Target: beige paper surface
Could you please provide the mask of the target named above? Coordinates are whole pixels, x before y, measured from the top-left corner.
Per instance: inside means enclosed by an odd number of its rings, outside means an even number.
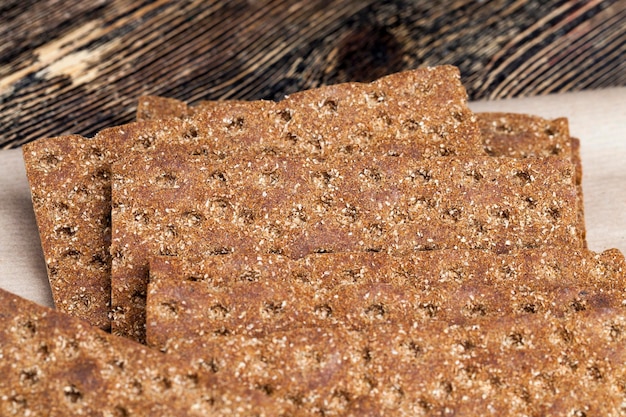
[[[471,103],[473,111],[498,111],[528,113],[550,118],[564,116],[569,118],[571,135],[580,138],[583,169],[583,185],[586,223],[589,248],[596,251],[616,247],[626,254],[626,88],[509,100]],[[0,150],[0,287],[44,305],[52,306],[52,300],[30,198],[30,194],[20,150]]]

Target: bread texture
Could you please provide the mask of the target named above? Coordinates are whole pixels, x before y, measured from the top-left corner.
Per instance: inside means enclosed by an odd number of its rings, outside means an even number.
[[[399,258],[377,253],[315,255],[296,261],[274,256],[245,259],[239,256],[211,257],[204,262],[162,257],[152,261],[148,309],[148,343],[172,356],[180,356],[226,380],[234,376],[279,398],[298,398],[303,411],[361,415],[409,415],[413,412],[451,412],[480,415],[490,412],[501,414],[567,414],[579,411],[616,415],[624,396],[619,389],[626,374],[622,365],[626,352],[622,349],[626,319],[623,308],[626,279],[623,256],[614,249],[599,255],[585,250],[563,253],[556,249],[543,251],[531,250],[502,255],[481,251],[445,251],[421,253]],[[241,265],[248,265],[248,271],[243,275]]]
[[[40,306],[0,289],[0,400],[0,414],[6,416],[131,415],[194,416],[247,416],[263,414],[276,415],[295,412],[293,405],[269,397],[263,391],[238,383],[224,384],[210,373],[200,372],[185,362],[125,339],[108,334],[75,317]]]
[[[217,102],[210,105],[211,110],[189,119],[148,120],[103,130],[92,139],[70,136],[39,140],[24,146],[24,157],[54,300],[59,309],[78,316],[104,329],[110,328],[110,171],[112,163],[127,153],[140,153],[167,143],[192,143],[197,153],[221,156],[241,152],[275,152],[308,156],[333,154],[337,152],[367,154],[408,153],[419,158],[448,153],[475,155],[482,154],[478,127],[467,105],[467,96],[461,84],[458,70],[448,65],[394,74],[368,84],[343,84],[299,93],[278,103],[264,101],[248,102]],[[144,106],[144,118],[165,112],[182,117],[187,111],[187,105],[171,100],[160,100],[156,104]],[[424,120],[414,120],[416,114],[425,115]],[[357,123],[350,122],[357,116],[364,119]]]
[[[97,139],[91,140],[76,136],[70,136],[37,141],[23,146],[23,153],[32,195],[32,199],[54,302],[57,309],[79,317],[105,330],[110,329],[110,274],[111,262],[109,247],[111,234],[110,223],[110,168],[107,163],[107,146]]]

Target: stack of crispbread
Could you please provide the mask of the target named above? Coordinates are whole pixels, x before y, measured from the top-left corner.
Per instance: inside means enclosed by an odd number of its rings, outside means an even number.
[[[566,119],[546,120],[536,116],[498,113],[471,114],[457,69],[445,66],[394,74],[366,84],[348,83],[300,92],[279,101],[203,102],[193,108],[176,100],[157,97],[140,98],[136,123],[106,129],[91,139],[74,136],[45,139],[26,145],[23,150],[56,310],[47,310],[3,292],[0,355],[2,372],[0,414],[43,414],[48,406],[58,415],[101,412],[105,415],[165,414],[170,415],[615,415],[626,412],[626,310],[625,260],[616,249],[597,254],[586,249],[582,199],[580,142],[569,135]]]

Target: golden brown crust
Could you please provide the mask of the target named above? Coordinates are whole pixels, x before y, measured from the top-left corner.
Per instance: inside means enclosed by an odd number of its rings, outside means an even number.
[[[598,255],[585,251],[568,251],[566,258],[559,249],[500,255],[482,251],[448,251],[421,253],[399,259],[378,253],[315,255],[296,261],[274,256],[262,256],[251,259],[235,256],[205,258],[205,264],[172,258],[156,258],[151,265],[148,341],[171,354],[182,355],[191,362],[209,367],[220,378],[229,379],[232,375],[272,393],[273,399],[300,397],[302,410],[375,415],[393,412],[410,414],[414,409],[449,410],[477,415],[493,411],[500,415],[545,413],[566,414],[581,410],[602,414],[617,410],[623,398],[617,389],[626,374],[622,365],[626,352],[621,347],[626,320],[623,308],[626,280],[624,258],[617,250]],[[283,297],[261,298],[273,289],[283,290]],[[213,298],[239,293],[232,304]],[[395,296],[385,298],[384,285],[396,287]],[[259,326],[275,324],[275,331],[256,332]],[[315,312],[318,303],[327,307],[325,315]],[[241,264],[249,265],[245,274],[241,273]],[[225,325],[238,320],[240,327]],[[291,319],[291,326],[280,326]]]

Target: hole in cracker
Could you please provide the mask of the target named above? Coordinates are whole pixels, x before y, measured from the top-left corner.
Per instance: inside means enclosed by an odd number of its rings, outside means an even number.
[[[487,308],[484,304],[472,302],[466,304],[462,309],[462,314],[467,317],[481,317],[487,315]]]
[[[63,392],[66,399],[72,403],[76,403],[82,399],[83,395],[77,388],[75,385],[71,384],[72,385],[66,386],[63,388]]]
[[[458,343],[465,352],[469,351],[475,348],[476,348],[476,343],[469,339],[464,339],[466,340],[463,340]]]
[[[608,326],[608,331],[610,339],[615,342],[615,341],[619,341],[622,339],[624,332],[624,327],[618,324],[611,324]]]
[[[448,146],[440,145],[438,149],[438,152],[439,156],[451,156],[456,155],[456,150],[455,152],[454,148]]]
[[[201,359],[199,362],[200,367],[205,370],[207,370],[212,373],[218,373],[221,367],[215,358],[211,358],[207,361]]]
[[[25,411],[27,409],[28,403],[27,399],[22,395],[17,394],[19,395],[12,395],[12,396],[8,398],[11,403],[13,410],[21,410]]]
[[[574,342],[575,338],[574,333],[570,330],[566,328],[561,328],[557,330],[556,335],[558,339],[567,344],[570,344]]]
[[[451,207],[447,209],[444,209],[443,213],[444,217],[450,218],[452,221],[457,222],[460,220],[461,216],[462,209],[457,207]]]
[[[64,257],[73,259],[77,260],[81,257],[82,253],[79,251],[75,249],[69,249],[63,253],[63,255]]]
[[[560,145],[558,144],[557,144],[550,148],[550,154],[553,155],[559,155],[562,153],[562,149]]]
[[[338,109],[338,101],[335,99],[326,99],[322,102],[320,107],[326,110],[327,111],[335,113]]]
[[[77,228],[73,226],[63,226],[61,227],[55,228],[55,233],[58,234],[68,236],[73,236],[76,234]]]
[[[220,320],[224,320],[229,316],[229,312],[228,308],[223,305],[219,303],[217,303],[208,308],[207,312],[207,316],[211,321]]]
[[[358,175],[362,178],[363,178],[376,182],[380,182],[383,178],[383,176],[381,172],[376,168],[366,168]]]
[[[518,179],[524,184],[530,184],[534,179],[534,178],[528,171],[522,170],[524,171],[519,171],[515,172],[514,176]]]
[[[579,298],[572,300],[571,304],[570,302],[570,307],[573,311],[578,312],[585,311],[586,309],[586,304],[587,304],[586,300],[578,299]]]
[[[289,214],[287,219],[289,223],[291,223],[290,227],[293,228],[301,227],[303,225],[308,221],[308,217],[302,205],[298,204],[296,207],[292,208]]]
[[[552,219],[556,221],[558,221],[561,217],[561,212],[560,208],[556,207],[551,207],[547,209],[547,212]]]
[[[423,348],[420,345],[413,341],[409,341],[401,344],[401,347],[405,354],[405,356],[415,358],[419,357],[423,352]]]
[[[323,247],[318,247],[313,250],[313,253],[320,254],[325,254],[334,253],[334,251],[332,249]]]
[[[177,301],[171,300],[169,301],[165,301],[160,303],[161,310],[165,313],[165,315],[173,317],[177,317],[178,315],[179,307]]]
[[[147,149],[153,146],[155,142],[155,138],[153,136],[147,135],[142,135],[138,136],[134,144],[141,148]]]
[[[60,158],[52,154],[48,154],[40,158],[39,162],[41,166],[48,169],[52,169],[56,167],[60,161]]]
[[[534,314],[538,312],[538,307],[536,304],[532,303],[527,303],[522,306],[522,311],[526,313]]]
[[[161,186],[162,187],[170,187],[172,188],[177,187],[177,176],[173,173],[161,173],[155,180],[157,185]]]
[[[373,223],[367,226],[367,232],[371,235],[375,237],[383,237],[385,230],[383,224],[379,223]]]
[[[370,319],[375,319],[380,320],[384,318],[387,312],[385,307],[380,303],[375,303],[377,304],[372,304],[365,309],[364,312],[366,316]]]
[[[240,116],[237,116],[237,117],[226,119],[225,120],[226,125],[229,130],[237,129],[239,130],[243,129],[244,125],[245,125],[245,121],[244,117]]]
[[[196,127],[195,126],[191,126],[185,131],[184,136],[186,139],[194,138],[198,137],[198,131]]]
[[[253,224],[255,221],[257,217],[256,213],[252,209],[246,208],[241,208],[238,212],[237,214],[238,218],[243,224],[248,225]]]
[[[225,337],[231,335],[231,331],[227,328],[223,326],[219,328],[214,330],[213,333],[216,336],[220,336]]]
[[[432,318],[436,317],[439,311],[439,307],[437,305],[430,303],[425,303],[420,306],[420,307],[428,317]]]
[[[526,196],[522,197],[522,198],[525,203],[526,203],[529,208],[534,208],[537,206],[537,202],[533,197],[529,196]]]
[[[325,188],[330,186],[332,180],[335,176],[333,172],[329,171],[317,171],[312,174],[312,180],[314,185],[319,188]]]
[[[347,206],[342,209],[342,213],[345,218],[346,218],[348,222],[352,223],[356,222],[359,216],[359,210],[354,206],[349,203],[345,204]]]
[[[287,122],[291,121],[293,114],[291,110],[289,109],[285,109],[278,111],[277,114],[282,121],[286,123]]]
[[[148,224],[150,220],[150,217],[146,210],[133,210],[132,214],[134,221],[140,223],[144,224]]]
[[[257,282],[261,276],[261,272],[257,270],[251,269],[247,269],[242,272],[238,277],[239,281],[250,282]]]
[[[480,171],[477,169],[473,169],[465,172],[465,175],[472,178],[477,182],[482,180],[484,177],[484,176],[481,171]]]
[[[211,249],[206,252],[210,255],[226,255],[234,252],[234,248],[224,247],[215,247]]]
[[[156,384],[162,391],[166,391],[172,388],[172,382],[169,378],[165,376],[157,375],[153,380],[157,383]]]
[[[403,128],[409,131],[415,131],[421,128],[419,122],[413,119],[402,120],[401,124]]]
[[[598,381],[603,379],[603,375],[599,367],[594,365],[587,367],[587,372],[591,379]]]
[[[286,132],[284,135],[284,137],[287,141],[293,143],[291,144],[295,144],[299,141],[299,137],[295,134],[291,132]]]
[[[267,318],[273,316],[283,313],[286,302],[282,301],[264,301],[261,312],[263,316]]]
[[[205,219],[204,215],[201,213],[194,210],[190,210],[192,211],[187,211],[183,213],[182,217],[187,226],[192,227],[196,227],[200,225]]]
[[[37,368],[29,368],[31,369],[22,370],[20,373],[19,380],[20,378],[20,384],[24,385],[25,386],[31,386],[37,384],[39,381],[39,372]]]
[[[318,305],[314,307],[314,313],[318,318],[322,319],[326,319],[332,316],[332,308],[327,304],[321,304],[323,305]]]
[[[363,279],[364,277],[364,271],[363,267],[358,269],[349,269],[343,270],[343,274],[346,278],[347,281],[351,283],[356,283]]]
[[[544,133],[547,135],[551,137],[555,135],[557,133],[553,126],[547,126],[546,128],[545,126]]]
[[[270,396],[275,392],[275,388],[270,384],[256,384],[254,388],[264,393],[265,395]]]
[[[223,183],[227,182],[227,178],[225,173],[221,171],[217,170],[213,172],[212,172],[210,176],[211,179],[216,181],[223,182]]]

